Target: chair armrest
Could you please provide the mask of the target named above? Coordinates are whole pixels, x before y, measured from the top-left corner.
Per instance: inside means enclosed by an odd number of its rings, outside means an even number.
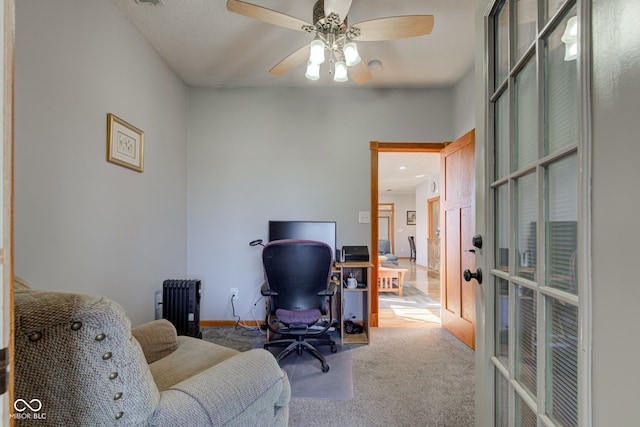
[[[167,426],[184,425],[186,415],[191,425],[285,425],[288,420],[288,407],[291,395],[290,385],[286,374],[280,367],[271,353],[262,349],[253,349],[234,356],[162,392],[157,410],[150,425]],[[277,422],[264,420],[265,414],[274,415]]]
[[[177,335],[176,329],[172,323],[165,319],[159,319],[139,326],[131,329],[132,334],[140,344],[148,364],[152,363],[165,357],[172,353],[178,348]]]
[[[266,282],[262,284],[261,291],[261,295],[266,296],[275,296],[279,295],[277,291],[272,290],[269,288],[267,283]]]
[[[325,296],[333,296],[335,293],[336,284],[335,282],[331,282],[329,285],[328,289],[325,290],[318,293],[318,295]]]

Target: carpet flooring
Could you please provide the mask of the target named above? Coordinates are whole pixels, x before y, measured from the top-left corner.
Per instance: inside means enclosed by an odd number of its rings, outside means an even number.
[[[320,362],[312,356],[305,352],[300,355],[292,354],[280,362],[280,366],[286,371],[290,381],[292,393],[292,397],[297,398],[347,400],[353,398],[352,361],[351,349],[338,344],[338,349],[337,353],[331,353],[328,347],[319,347],[320,350],[325,357],[330,368],[327,373],[322,372]],[[256,330],[225,328],[208,328],[202,328],[203,339],[241,351],[245,351],[252,348],[262,348],[265,341],[265,335]],[[276,356],[281,349],[272,347],[271,352]],[[339,337],[336,333],[333,339],[339,343]]]
[[[321,365],[319,361],[305,351],[301,355],[293,354],[280,361],[280,366],[286,371],[290,381],[293,398],[328,399],[347,400],[353,398],[352,363],[352,358],[350,350],[338,345],[338,352],[332,353],[325,348],[320,349],[330,367],[329,371],[325,373],[321,371]],[[278,354],[276,349],[273,354]]]
[[[353,398],[349,400],[335,400],[304,398],[291,398],[289,426],[294,427],[322,427],[326,426],[357,427],[409,427],[420,426],[465,427],[474,425],[474,352],[442,328],[371,328],[370,345],[345,345],[352,357],[353,384]],[[264,335],[232,328],[202,328],[204,338],[242,351],[255,347],[256,342],[264,342]]]

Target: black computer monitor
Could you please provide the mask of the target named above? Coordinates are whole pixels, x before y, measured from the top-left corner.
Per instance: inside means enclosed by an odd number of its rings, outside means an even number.
[[[269,241],[288,239],[294,239],[313,240],[323,242],[327,244],[331,247],[334,261],[335,260],[336,242],[336,221],[278,221],[274,220],[269,222]]]

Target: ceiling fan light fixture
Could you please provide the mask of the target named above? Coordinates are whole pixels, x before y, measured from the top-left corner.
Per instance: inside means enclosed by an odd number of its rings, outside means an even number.
[[[318,80],[320,76],[320,65],[309,61],[307,67],[305,75],[306,78],[310,80]]]
[[[565,30],[560,40],[565,44],[565,55],[564,60],[567,61],[575,60],[577,58],[578,50],[578,25],[577,16],[574,16],[568,19]]]
[[[356,43],[352,41],[345,44],[343,48],[344,58],[345,56],[345,61],[347,66],[352,66],[356,65],[361,61],[361,57],[359,55]]]
[[[345,62],[343,61],[338,61],[335,63],[334,70],[334,81],[339,82],[344,82],[348,80],[347,70],[347,66]]]
[[[320,39],[314,39],[310,44],[310,52],[309,61],[314,64],[319,65],[325,62],[325,45]]]

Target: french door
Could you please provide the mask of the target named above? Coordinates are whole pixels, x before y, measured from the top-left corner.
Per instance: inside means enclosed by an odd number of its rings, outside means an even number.
[[[487,127],[486,132],[486,173],[487,260],[490,273],[486,281],[485,310],[490,310],[486,327],[489,380],[493,396],[491,417],[495,426],[568,426],[589,425],[588,396],[589,368],[588,257],[588,129],[588,96],[587,47],[588,7],[585,0],[495,0],[487,12],[485,29],[488,46],[486,94]]]

